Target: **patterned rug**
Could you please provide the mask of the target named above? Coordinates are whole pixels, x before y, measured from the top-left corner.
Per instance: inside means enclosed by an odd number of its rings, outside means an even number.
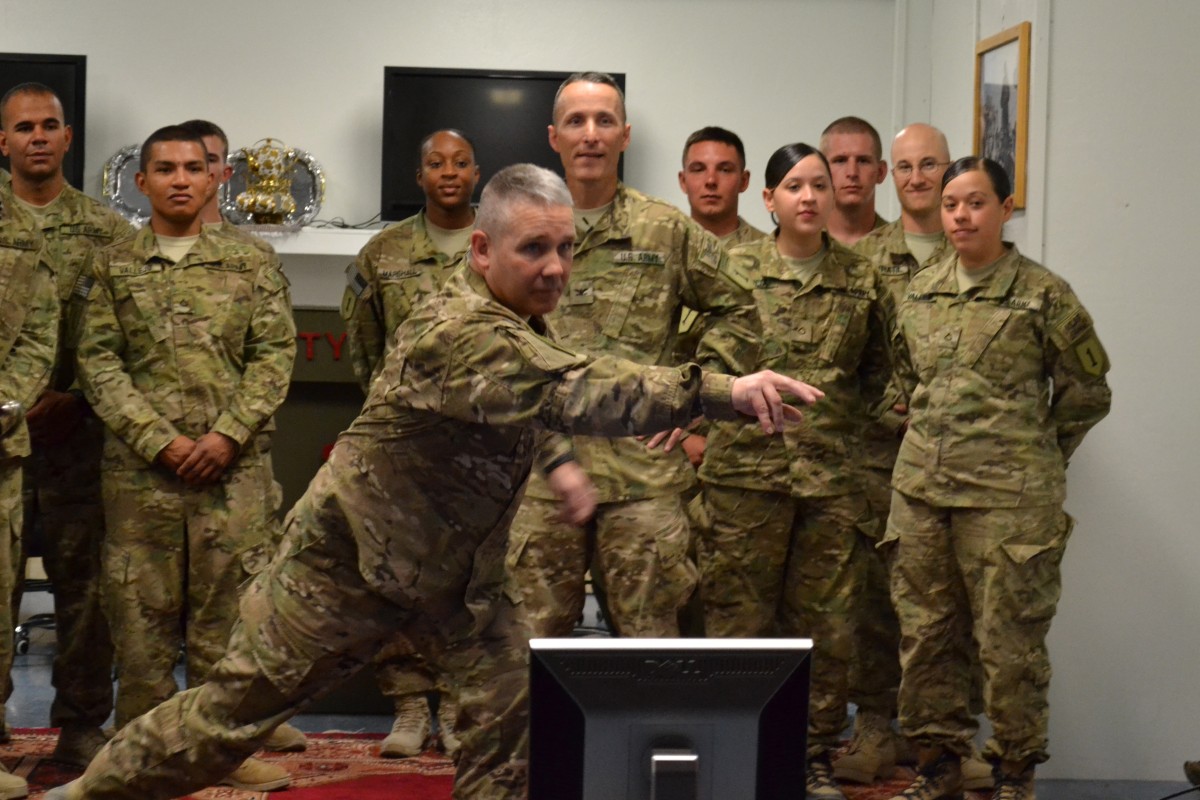
[[[889,800],[910,785],[915,778],[915,769],[908,767],[899,767],[891,779],[866,786],[851,784],[841,784],[842,790],[848,800]],[[971,791],[963,793],[964,800],[991,800],[992,794],[991,789],[978,792]]]
[[[324,733],[308,734],[309,748],[303,753],[265,754],[264,758],[280,764],[293,775],[292,786],[284,793],[247,792],[226,787],[212,788],[190,795],[196,800],[323,800],[450,800],[454,769],[449,759],[433,750],[415,758],[403,759],[383,759],[377,756],[381,734]],[[15,729],[10,745],[0,745],[0,760],[9,771],[26,779],[30,786],[30,799],[40,798],[49,788],[68,782],[80,774],[81,770],[59,764],[49,759],[57,738],[56,729]],[[888,800],[909,785],[914,777],[913,769],[901,767],[892,779],[867,786],[844,784],[842,788],[848,800]],[[991,792],[966,792],[966,800],[989,800]]]
[[[264,800],[273,796],[279,800],[432,800],[450,800],[454,769],[449,759],[433,750],[417,757],[405,759],[383,759],[377,756],[381,734],[308,734],[309,746],[304,753],[266,754],[265,758],[281,765],[293,775],[292,787],[283,793],[247,792],[226,787],[212,788],[190,795],[195,800]],[[0,745],[0,760],[8,770],[26,779],[30,787],[30,798],[40,798],[49,788],[68,782],[81,774],[81,770],[48,760],[57,738],[57,729],[15,729],[10,745]]]

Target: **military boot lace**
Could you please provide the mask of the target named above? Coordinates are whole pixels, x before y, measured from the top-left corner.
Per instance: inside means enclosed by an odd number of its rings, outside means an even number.
[[[899,794],[894,796],[891,800],[962,800],[963,790],[960,758],[956,755],[948,753],[943,755],[931,764],[920,769],[916,779],[909,787]]]

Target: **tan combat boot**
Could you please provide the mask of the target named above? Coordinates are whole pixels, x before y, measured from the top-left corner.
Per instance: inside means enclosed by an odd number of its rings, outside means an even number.
[[[304,733],[288,723],[283,723],[277,727],[263,745],[263,749],[272,752],[304,752],[307,748],[307,740]]]
[[[401,758],[419,755],[423,750],[431,729],[429,705],[425,693],[413,693],[400,698],[396,703],[396,716],[390,733],[382,742],[380,755],[385,758]]]
[[[973,745],[971,755],[963,760],[962,770],[964,789],[970,791],[984,790],[992,788],[994,784],[993,767],[990,761],[984,758],[977,747]]]
[[[862,784],[871,784],[877,779],[889,779],[895,771],[896,759],[895,736],[890,727],[890,720],[878,714],[860,712],[855,717],[854,731],[847,753],[833,760],[833,776],[839,780]]]
[[[993,794],[993,800],[1035,800],[1034,766],[1026,761],[1020,762],[1002,762],[997,768],[995,775],[995,784]]]
[[[910,786],[890,800],[963,800],[963,787],[960,757],[941,748],[921,748],[917,778]]]
[[[241,790],[263,792],[286,788],[290,784],[291,776],[286,770],[278,766],[256,758],[250,757],[235,770],[223,779],[219,781],[217,785],[228,786]]]
[[[24,779],[8,772],[0,765],[0,800],[14,800],[27,797],[29,792],[27,783]]]
[[[439,701],[438,716],[439,735],[443,751],[449,756],[454,757],[458,752],[461,746],[461,741],[457,735],[455,727],[458,711],[457,704],[453,702],[448,694],[442,694]]]

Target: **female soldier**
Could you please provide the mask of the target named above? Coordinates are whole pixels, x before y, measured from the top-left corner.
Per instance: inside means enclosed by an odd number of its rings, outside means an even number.
[[[1032,799],[1034,766],[1045,760],[1050,665],[1044,641],[1060,595],[1060,562],[1072,522],[1063,511],[1066,462],[1087,431],[1109,411],[1110,393],[1104,377],[1109,365],[1089,316],[1066,283],[1001,240],[1001,228],[1014,209],[1009,179],[997,162],[970,156],[952,163],[942,179],[942,221],[957,255],[915,276],[899,309],[895,349],[897,380],[909,397],[910,420],[893,475],[894,492],[885,542],[895,542],[892,592],[901,627],[900,723],[905,734],[920,746],[918,780],[893,800],[957,797],[961,792],[960,757],[969,753],[976,724],[968,709],[969,647],[977,646],[984,673],[984,703],[995,732],[983,751],[994,762],[996,800]]]
[[[832,241],[824,231],[833,202],[829,164],[819,150],[795,143],[776,150],[767,164],[764,202],[779,224],[771,238],[731,250],[752,281],[764,335],[760,367],[803,376],[827,395],[807,412],[805,422],[774,439],[753,433],[748,426],[713,423],[700,477],[704,485],[698,559],[708,636],[810,635],[816,642],[809,729],[808,798],[843,798],[832,778],[829,761],[845,723],[848,664],[852,645],[852,601],[865,566],[862,549],[873,524],[858,470],[864,380],[887,383],[887,296],[869,262]]]

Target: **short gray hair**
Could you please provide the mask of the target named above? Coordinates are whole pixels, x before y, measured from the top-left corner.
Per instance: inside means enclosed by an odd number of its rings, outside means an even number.
[[[482,192],[476,215],[475,227],[491,236],[499,236],[508,229],[511,206],[517,203],[531,203],[543,206],[558,206],[573,207],[573,200],[563,179],[550,170],[528,163],[520,163],[503,168],[488,181]]]
[[[572,73],[562,82],[556,92],[552,108],[552,123],[557,121],[561,95],[566,88],[572,84],[582,82],[598,84],[608,86],[616,91],[619,99],[619,106],[622,122],[627,120],[624,91],[613,76],[607,73],[594,71]]]

